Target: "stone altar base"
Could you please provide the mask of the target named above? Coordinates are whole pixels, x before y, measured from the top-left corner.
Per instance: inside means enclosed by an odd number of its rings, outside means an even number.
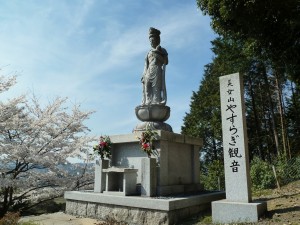
[[[212,215],[213,223],[228,223],[251,222],[258,222],[259,217],[264,214],[264,213],[267,209],[267,203],[265,202],[252,202],[248,203],[238,202],[233,202],[225,199],[218,201],[212,202]]]
[[[176,223],[182,219],[190,217],[210,207],[211,201],[216,201],[225,197],[225,192],[205,192],[193,195],[187,195],[183,197],[174,196],[162,197],[121,196],[116,196],[84,191],[69,191],[65,192],[66,206],[66,213],[73,215],[99,219],[103,220],[111,218],[117,221],[122,221],[130,224],[131,225],[143,225],[141,224],[150,225],[163,224],[167,225]]]
[[[145,176],[155,177],[154,191],[151,192],[151,196],[163,196],[195,192],[203,190],[203,188],[200,182],[200,173],[199,150],[203,144],[202,139],[190,137],[186,135],[176,134],[168,131],[158,130],[158,136],[154,143],[156,150],[156,156],[152,156],[156,163],[154,164],[155,168],[150,169],[143,168],[145,164],[144,159],[148,158],[146,153],[142,151],[137,136],[141,136],[141,132],[121,135],[116,135],[110,136],[112,143],[111,167],[137,169],[137,179],[136,184],[141,184]],[[101,177],[96,176],[96,180],[95,184],[101,183],[97,181]]]

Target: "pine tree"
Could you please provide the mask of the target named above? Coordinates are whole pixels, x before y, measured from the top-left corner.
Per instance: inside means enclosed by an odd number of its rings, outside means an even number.
[[[222,158],[221,131],[220,101],[219,90],[219,83],[218,74],[213,73],[212,69],[212,65],[207,65],[205,70],[203,79],[201,82],[199,89],[197,93],[194,92],[192,97],[190,107],[190,112],[186,114],[182,128],[182,133],[190,135],[195,137],[199,137],[203,138],[204,142],[203,147],[201,151],[203,157],[207,160],[214,160]]]

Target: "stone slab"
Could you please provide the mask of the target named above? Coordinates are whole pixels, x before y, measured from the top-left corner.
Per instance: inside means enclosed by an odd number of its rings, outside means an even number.
[[[124,191],[120,192],[122,191],[103,191],[103,194],[109,195],[120,196],[126,196]]]
[[[183,135],[167,131],[161,130],[157,130],[158,136],[158,140],[164,140],[177,143],[183,143],[202,146],[203,144],[203,139],[199,138],[191,137],[192,136]],[[110,138],[113,144],[118,144],[135,142],[139,142],[138,138],[136,137],[140,137],[142,132],[138,131],[130,134],[112,135]]]
[[[267,209],[267,205],[266,202],[253,202],[249,203],[237,202],[232,202],[225,199],[224,200],[216,201],[212,202],[212,217],[213,223],[240,223],[251,222],[253,223],[258,222],[260,216],[264,214],[264,213]]]
[[[133,225],[170,225],[176,224],[183,219],[198,215],[203,211],[210,207],[211,201],[221,199],[225,197],[225,192],[217,192],[205,193],[194,195],[178,197],[159,197],[123,196],[110,196],[98,193],[77,191],[73,191],[71,192],[65,192],[66,204],[66,213],[73,215],[77,215],[80,213],[80,216],[101,219],[105,219],[110,218],[119,222],[124,222]],[[83,212],[78,212],[84,208]]]
[[[139,137],[141,133],[142,132],[138,132],[136,133],[126,134],[114,135],[110,136],[111,142],[114,144],[126,143],[133,142],[139,142],[138,138],[136,137]]]
[[[224,192],[213,192],[191,195],[180,197],[171,197],[173,196],[165,197],[152,197],[130,196],[119,196],[107,195],[103,193],[98,193],[83,191],[68,191],[64,193],[64,198],[68,200],[74,200],[87,202],[107,204],[112,205],[116,205],[130,207],[142,208],[156,210],[168,211],[183,208],[190,206],[199,205],[222,199],[226,196]]]
[[[116,172],[119,173],[135,173],[139,170],[138,169],[122,168],[115,167],[111,167],[109,168],[101,170],[106,173]]]

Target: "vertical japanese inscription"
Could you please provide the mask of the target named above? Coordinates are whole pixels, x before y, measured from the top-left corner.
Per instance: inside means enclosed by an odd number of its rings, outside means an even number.
[[[227,97],[226,108],[226,118],[229,122],[228,131],[230,134],[229,139],[223,141],[226,141],[228,145],[227,144],[228,148],[223,150],[226,151],[228,155],[231,160],[230,169],[231,167],[232,172],[238,172],[239,166],[240,166],[239,159],[243,156],[239,153],[239,149],[237,145],[236,147],[237,140],[239,137],[238,133],[238,129],[235,123],[235,120],[238,115],[235,110],[236,110],[238,102],[235,101],[234,92],[235,92],[235,88],[232,82],[230,77],[228,78],[227,79],[227,89],[226,93],[227,93],[226,99]]]

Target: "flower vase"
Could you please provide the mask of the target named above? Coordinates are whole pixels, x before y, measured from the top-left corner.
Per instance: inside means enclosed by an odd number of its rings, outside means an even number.
[[[141,158],[141,174],[142,172],[141,179],[141,195],[150,197],[152,196],[156,196],[157,177],[156,166],[156,158],[144,157],[146,158]]]
[[[95,177],[94,188],[94,192],[103,193],[104,189],[105,191],[106,181],[106,177],[104,173],[103,174],[103,169],[107,169],[109,165],[109,161],[110,160],[101,158],[98,160],[96,160],[95,165]]]

